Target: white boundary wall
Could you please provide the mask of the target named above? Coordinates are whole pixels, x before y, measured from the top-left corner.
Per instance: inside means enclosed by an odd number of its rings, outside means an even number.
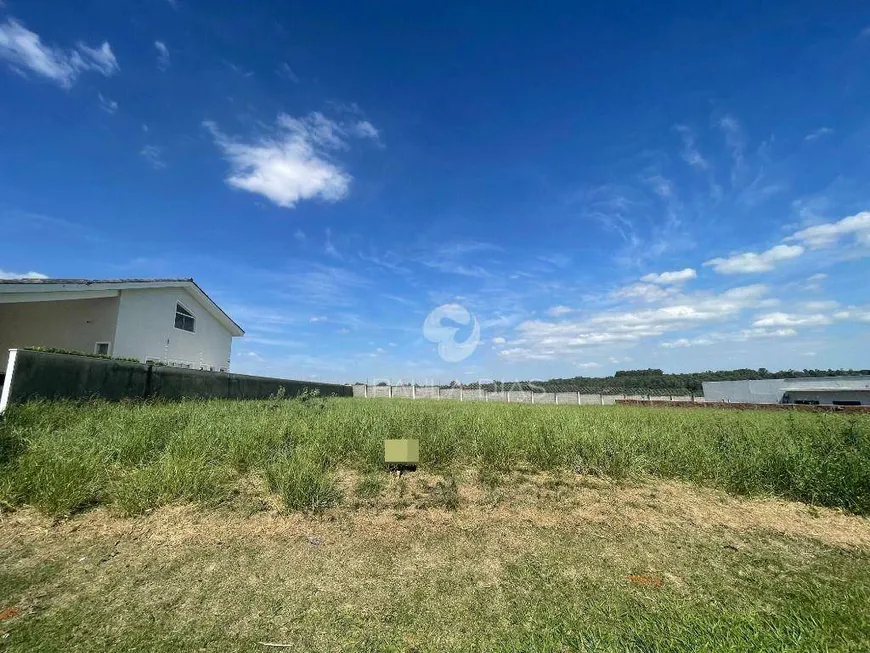
[[[703,401],[703,397],[681,396],[655,396],[631,394],[593,394],[574,392],[533,392],[526,390],[491,392],[481,389],[441,388],[437,386],[394,386],[354,384],[352,396],[360,398],[389,398],[426,399],[504,403],[576,405],[614,405],[617,399],[627,399],[660,401],[664,402],[675,401],[684,402]]]

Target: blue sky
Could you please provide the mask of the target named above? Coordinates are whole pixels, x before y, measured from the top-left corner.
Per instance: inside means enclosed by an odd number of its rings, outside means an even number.
[[[857,2],[728,3],[719,9],[697,2],[536,3],[487,3],[233,2],[186,0],[60,2],[0,0],[0,274],[69,277],[192,277],[248,331],[232,354],[234,371],[337,380],[507,379],[609,374],[616,369],[658,367],[670,372],[742,367],[870,367],[870,6]],[[480,337],[478,345],[445,357],[443,345]]]

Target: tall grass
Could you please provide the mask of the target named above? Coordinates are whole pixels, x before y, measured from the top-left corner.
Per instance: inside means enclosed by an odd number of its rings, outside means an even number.
[[[566,469],[620,479],[648,475],[688,480],[742,494],[770,494],[870,515],[870,415],[825,413],[699,410],[660,408],[497,405],[433,401],[340,399],[234,402],[220,400],[176,403],[36,402],[11,408],[0,422],[0,501],[11,507],[29,504],[51,514],[66,514],[100,503],[131,514],[176,501],[219,502],[230,498],[241,476],[260,475],[290,510],[319,510],[341,500],[333,474],[340,466],[370,472],[381,468],[384,438],[420,438],[422,467],[444,471],[464,465],[499,470],[522,466],[543,470]]]

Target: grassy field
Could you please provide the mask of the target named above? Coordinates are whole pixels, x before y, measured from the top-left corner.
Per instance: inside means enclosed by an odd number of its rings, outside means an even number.
[[[282,495],[286,510],[317,510],[341,502],[333,474],[337,469],[376,470],[382,467],[384,438],[420,438],[422,468],[450,475],[453,471],[475,466],[491,477],[521,465],[542,471],[562,469],[620,480],[649,476],[690,481],[744,495],[771,495],[870,514],[870,415],[786,412],[699,411],[661,408],[493,405],[470,403],[399,400],[312,400],[249,402],[213,401],[157,404],[35,403],[12,408],[0,425],[0,500],[10,507],[31,505],[50,515],[66,515],[94,505],[106,505],[123,514],[133,514],[180,501],[214,504],[235,500],[241,482],[254,475],[265,480],[270,492]]]
[[[260,642],[280,643],[301,651],[748,651],[865,651],[870,643],[870,419],[863,415],[676,410],[660,408],[492,405],[393,400],[312,400],[162,404],[33,404],[15,407],[0,425],[0,650],[277,650]],[[419,472],[396,477],[381,469],[382,439],[419,436],[423,461]]]

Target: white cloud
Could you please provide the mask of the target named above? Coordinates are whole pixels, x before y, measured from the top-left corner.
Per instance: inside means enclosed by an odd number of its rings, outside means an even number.
[[[327,321],[327,317],[325,316],[311,316],[309,320],[310,323],[318,323]]]
[[[753,322],[753,327],[782,327],[805,326],[823,326],[831,324],[832,320],[828,317],[822,314],[811,314],[807,315],[789,314],[781,312],[775,312],[761,316]]]
[[[643,339],[661,336],[667,333],[734,318],[746,310],[765,306],[769,300],[764,299],[768,288],[761,284],[733,288],[718,295],[700,292],[689,296],[672,297],[669,304],[661,307],[631,311],[605,311],[582,320],[557,322],[534,320],[522,322],[516,330],[518,336],[500,355],[510,360],[520,361],[535,360],[560,360],[581,354],[583,349],[588,347],[635,343]]]
[[[726,258],[715,258],[704,263],[704,266],[711,266],[718,274],[739,274],[764,272],[772,270],[778,263],[799,257],[805,252],[804,248],[799,245],[785,245],[779,244],[762,253],[747,252],[733,255]]]
[[[763,338],[771,338],[792,337],[798,335],[796,330],[789,328],[770,330],[762,328],[752,328],[730,333],[721,333],[715,332],[696,338],[682,338],[672,341],[661,342],[661,347],[668,349],[683,348],[698,346],[706,346],[728,342],[744,342],[752,339]]]
[[[495,345],[503,345],[506,343],[506,339],[503,337],[496,337],[492,339],[492,343]]]
[[[861,308],[852,306],[847,310],[837,312],[832,316],[837,320],[854,320],[864,322],[870,322],[870,311],[867,307]]]
[[[596,362],[584,362],[582,363],[576,363],[575,366],[581,369],[591,369],[595,368],[600,367],[600,364]]]
[[[160,70],[165,70],[169,68],[171,64],[170,55],[168,48],[163,41],[158,40],[153,43],[157,51],[157,65]]]
[[[29,72],[51,80],[64,88],[70,88],[82,72],[93,71],[108,77],[118,72],[120,68],[108,42],[103,43],[99,48],[92,48],[80,43],[69,50],[43,43],[39,35],[29,30],[16,20],[10,19],[0,25],[0,59],[5,60],[12,69],[22,74]]]
[[[812,282],[821,281],[827,279],[828,275],[824,273],[816,273],[818,274],[814,274],[807,278],[807,281]]]
[[[332,202],[339,201],[347,195],[352,177],[329,158],[329,151],[347,148],[346,131],[338,124],[317,112],[300,119],[284,114],[279,115],[277,133],[273,136],[260,139],[252,143],[244,143],[226,136],[211,122],[204,122],[232,167],[226,181],[229,186],[262,195],[282,208],[293,208],[301,200],[318,198]]]
[[[799,231],[785,240],[792,241],[800,241],[812,249],[818,249],[830,247],[837,244],[841,238],[852,235],[859,243],[870,245],[870,212],[865,211],[842,219],[836,222],[820,224]]]
[[[546,311],[546,315],[553,317],[558,317],[566,315],[574,311],[571,308],[563,305],[558,305],[550,308]]]
[[[826,135],[832,134],[834,130],[831,128],[824,126],[804,136],[804,141],[811,141],[819,138]]]
[[[687,268],[677,271],[670,271],[657,274],[653,272],[642,277],[641,280],[645,282],[657,284],[678,284],[696,278],[697,274],[695,270],[691,268]]]
[[[100,93],[98,93],[98,97],[101,109],[106,112],[110,114],[114,114],[118,109],[118,103],[104,96]]]
[[[32,271],[24,273],[18,273],[6,271],[0,269],[0,279],[4,280],[25,279],[48,279],[47,275],[37,272]]]
[[[638,300],[651,303],[663,300],[677,292],[677,289],[672,287],[664,288],[658,285],[646,283],[637,283],[619,289],[611,293],[611,297],[615,299]]]
[[[152,145],[145,145],[140,151],[140,155],[144,157],[151,166],[156,169],[161,169],[167,167],[162,157],[162,148]]]

